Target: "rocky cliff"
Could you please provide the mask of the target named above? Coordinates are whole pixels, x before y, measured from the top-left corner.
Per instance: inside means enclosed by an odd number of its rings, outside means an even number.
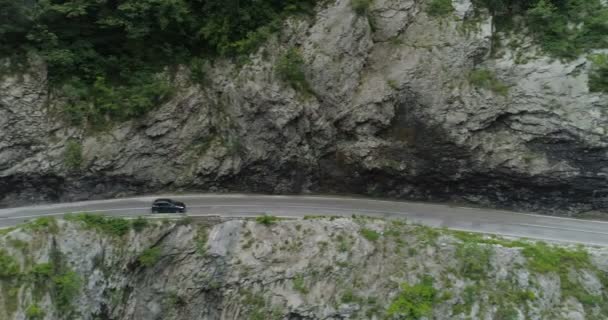
[[[318,218],[278,221],[271,217],[261,217],[256,221],[211,219],[196,221],[167,221],[125,220],[79,215],[64,221],[40,219],[15,229],[1,230],[0,241],[0,319],[27,319],[117,319],[286,319],[290,320],[319,319],[509,319],[606,319],[608,315],[608,250],[601,248],[563,247],[462,233],[437,230],[396,221],[373,220],[366,218]]]
[[[523,34],[507,35],[504,41],[518,45],[495,46],[492,17],[466,0],[453,0],[454,11],[445,16],[430,16],[426,0],[375,0],[365,12],[354,10],[350,0],[335,0],[319,4],[313,19],[289,19],[283,29],[243,64],[218,59],[206,69],[204,85],[190,83],[187,69],[179,70],[173,81],[178,91],[171,100],[138,119],[115,124],[105,130],[92,132],[65,124],[54,111],[63,101],[49,93],[44,63],[32,61],[29,71],[0,77],[0,204],[7,206],[35,201],[66,201],[162,191],[246,191],[276,193],[322,192],[327,193],[352,193],[411,199],[460,201],[544,212],[577,212],[607,208],[607,94],[590,92],[588,82],[590,63],[585,56],[565,62],[540,54],[536,44]],[[307,90],[296,90],[277,75],[276,66],[283,54],[296,47],[302,58]],[[65,162],[68,148],[76,159],[76,165]]]

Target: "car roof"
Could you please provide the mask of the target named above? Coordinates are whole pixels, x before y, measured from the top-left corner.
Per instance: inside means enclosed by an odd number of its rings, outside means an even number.
[[[159,202],[168,202],[173,203],[174,201],[170,199],[162,198],[160,199],[156,199],[154,202],[154,203]]]

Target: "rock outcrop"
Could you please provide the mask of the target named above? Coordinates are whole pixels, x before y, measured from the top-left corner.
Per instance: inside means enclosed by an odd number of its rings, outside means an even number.
[[[257,221],[242,220],[182,222],[133,222],[134,229],[125,230],[120,220],[103,223],[98,219],[63,221],[39,220],[0,235],[0,318],[20,320],[105,319],[287,319],[428,319],[605,319],[608,315],[608,251],[604,248],[555,247],[540,243],[514,242],[492,237],[444,231],[392,221],[334,218],[276,221],[268,218]],[[94,223],[102,223],[105,227],[97,228]]]
[[[118,124],[102,132],[91,133],[66,125],[57,115],[59,99],[50,99],[44,65],[34,63],[27,73],[0,78],[0,204],[5,206],[36,201],[62,201],[108,197],[159,191],[246,191],[276,193],[324,192],[329,193],[353,193],[418,200],[457,201],[545,212],[571,213],[608,208],[607,95],[590,92],[587,83],[589,65],[585,57],[566,63],[537,54],[533,42],[520,35],[521,48],[515,51],[509,47],[494,49],[490,16],[476,17],[472,23],[473,7],[469,0],[453,0],[455,13],[447,17],[430,17],[426,12],[427,1],[401,0],[375,0],[367,14],[356,14],[348,0],[335,0],[319,6],[314,20],[288,20],[282,33],[263,46],[244,67],[220,60],[208,69],[206,85],[190,84],[187,70],[180,71],[174,83],[180,89],[173,99],[140,119]],[[313,93],[303,95],[282,82],[275,72],[276,61],[290,48],[298,47],[305,60],[306,76]],[[84,160],[78,170],[67,167],[63,155],[69,138],[81,141]],[[501,88],[481,88],[471,84],[470,73],[479,69],[492,76]]]

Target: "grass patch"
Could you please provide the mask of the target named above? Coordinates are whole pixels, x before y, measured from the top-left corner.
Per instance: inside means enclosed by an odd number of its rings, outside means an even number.
[[[435,17],[446,16],[450,14],[454,11],[454,7],[452,5],[452,0],[431,0],[427,7],[427,8],[426,12],[430,15]]]
[[[496,78],[495,74],[491,71],[487,69],[478,69],[470,72],[469,77],[469,83],[476,87],[486,89],[506,97],[509,91],[509,87]]]
[[[32,304],[26,309],[25,314],[28,320],[36,320],[43,319],[45,314],[43,310],[36,304]]]
[[[139,263],[143,266],[146,267],[151,267],[153,266],[160,260],[161,256],[161,249],[157,247],[153,247],[155,248],[149,248],[143,251],[139,257],[138,258]]]
[[[364,228],[360,230],[362,236],[369,241],[375,242],[376,241],[380,238],[380,234],[377,232],[373,230],[365,228]]]
[[[7,228],[1,228],[0,231],[0,236],[6,235],[7,234],[15,230],[17,228],[13,227],[9,227]]]
[[[4,249],[0,249],[0,279],[9,279],[16,276],[20,274],[20,268],[19,264],[15,258],[7,253]]]
[[[490,259],[492,252],[491,248],[487,246],[469,242],[470,243],[464,243],[459,245],[456,251],[456,256],[461,264],[461,274],[469,279],[478,280],[485,278],[487,274],[490,264]]]
[[[305,280],[303,276],[298,276],[293,279],[293,286],[295,290],[303,294],[307,294],[309,291],[307,287],[305,285]]]
[[[142,231],[149,226],[149,221],[146,219],[142,217],[137,217],[137,218],[131,221],[131,226],[136,232],[140,232]]]
[[[270,226],[276,224],[276,222],[280,220],[279,218],[274,216],[268,215],[264,215],[256,218],[255,221],[260,224],[267,226]]]
[[[427,276],[423,278],[421,282],[413,286],[407,283],[401,283],[401,290],[395,299],[391,303],[388,308],[387,313],[389,317],[395,317],[401,319],[419,319],[423,317],[427,317],[431,315],[436,300],[437,292],[433,285],[433,279]]]
[[[131,227],[131,223],[127,219],[110,217],[85,213],[78,214],[70,214],[65,216],[64,219],[68,221],[78,222],[83,224],[85,228],[94,230],[113,236],[119,237],[124,235],[128,233]]]
[[[33,231],[40,231],[42,230],[54,234],[58,233],[59,229],[57,221],[54,217],[40,217],[23,225],[23,229]]]

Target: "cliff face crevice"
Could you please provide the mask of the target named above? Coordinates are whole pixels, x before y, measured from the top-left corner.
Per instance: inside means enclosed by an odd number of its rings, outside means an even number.
[[[178,70],[172,82],[179,91],[171,100],[138,119],[114,124],[105,130],[92,132],[65,124],[54,111],[62,103],[60,98],[49,98],[45,67],[34,62],[28,72],[0,77],[0,204],[5,206],[36,202],[99,198],[166,191],[242,191],[280,193],[322,192],[367,194],[417,200],[466,201],[484,205],[564,213],[605,209],[607,125],[605,111],[608,101],[605,94],[590,92],[587,82],[590,65],[584,55],[568,63],[540,55],[521,58],[517,50],[492,44],[492,18],[483,15],[475,18],[473,5],[467,0],[453,1],[454,12],[447,18],[427,15],[428,1],[375,0],[366,14],[355,13],[349,0],[337,0],[318,6],[314,19],[290,19],[282,30],[243,65],[218,60],[206,70],[206,81],[202,85],[190,83],[187,69]],[[310,92],[296,91],[276,73],[277,62],[293,47],[300,51]],[[80,145],[80,162],[70,165],[65,154],[71,142]],[[524,35],[508,35],[505,43],[518,41],[533,49]]]

